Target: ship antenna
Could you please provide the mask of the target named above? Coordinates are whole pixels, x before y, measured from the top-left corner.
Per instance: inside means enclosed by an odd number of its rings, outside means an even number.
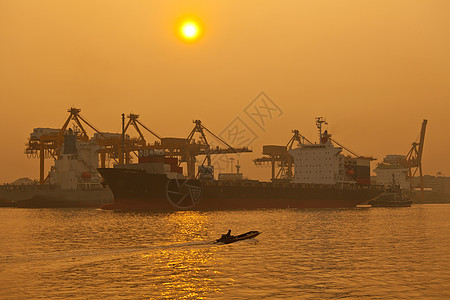
[[[322,143],[322,124],[328,125],[326,124],[328,124],[324,118],[322,117],[316,117],[316,125],[319,131],[319,143]]]
[[[125,146],[125,115],[126,114],[122,113],[122,152],[121,154],[122,164],[125,164],[125,148],[124,150]]]
[[[233,161],[236,160],[232,157],[229,158],[229,159],[231,163],[230,164],[230,173],[233,173]]]

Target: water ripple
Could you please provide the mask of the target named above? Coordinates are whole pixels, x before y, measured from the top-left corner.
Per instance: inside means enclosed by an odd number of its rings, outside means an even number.
[[[5,299],[63,299],[67,298],[156,299],[198,299],[202,298],[251,299],[321,299],[358,298],[383,299],[388,298],[441,299],[450,297],[450,222],[448,218],[450,205],[416,205],[410,208],[394,209],[335,209],[299,210],[293,209],[214,212],[180,212],[164,214],[138,213],[118,213],[86,209],[0,209],[0,239],[3,243],[0,252],[0,298]],[[230,228],[237,234],[256,229],[263,232],[258,238],[226,245],[213,244],[214,240]]]

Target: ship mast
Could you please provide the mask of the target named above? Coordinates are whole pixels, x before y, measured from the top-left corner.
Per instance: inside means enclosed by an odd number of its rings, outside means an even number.
[[[322,124],[328,125],[328,124],[324,118],[322,117],[316,117],[316,125],[319,131],[319,142],[322,143]]]
[[[125,154],[125,115],[126,114],[122,113],[122,137],[121,154],[120,159],[123,165],[124,164],[125,164],[124,156]]]
[[[235,167],[236,167],[236,173],[239,174],[240,174],[240,169],[241,167],[239,163],[239,160],[237,160],[237,163]]]

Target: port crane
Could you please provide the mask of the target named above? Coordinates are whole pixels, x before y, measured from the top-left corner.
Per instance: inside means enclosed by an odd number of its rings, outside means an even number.
[[[285,179],[290,180],[293,176],[293,159],[289,152],[293,148],[296,142],[298,147],[303,147],[315,144],[300,134],[298,130],[292,130],[293,135],[286,146],[270,145],[263,145],[263,151],[264,157],[254,159],[255,166],[264,166],[270,164],[272,171],[272,181],[276,180]],[[323,125],[328,125],[324,117],[315,117],[316,125],[318,130],[320,143],[324,144],[328,142],[328,140],[345,150],[358,159],[371,160],[369,161],[375,160],[375,158],[362,156],[351,150],[331,137],[327,130],[323,130]],[[345,158],[345,163],[348,165],[352,164],[351,160],[354,160],[350,155]],[[276,168],[277,164],[280,167],[277,173]]]
[[[422,157],[423,151],[427,121],[425,118],[422,123],[419,142],[413,142],[411,147],[406,156],[406,163],[408,171],[408,177],[410,181],[411,189],[413,188],[412,180],[416,175],[417,172],[419,172],[419,175],[421,194],[423,198],[424,185],[423,184]]]
[[[171,157],[180,157],[180,162],[187,162],[188,177],[195,177],[195,168],[196,156],[204,155],[208,165],[211,165],[211,155],[230,153],[252,152],[247,147],[239,148],[233,147],[202,124],[201,120],[194,120],[195,125],[186,138],[166,138],[162,137],[139,120],[139,115],[131,113],[127,116],[128,120],[123,126],[122,133],[114,133],[102,132],[84,117],[81,114],[81,109],[73,107],[68,109],[69,115],[63,124],[60,129],[46,129],[40,134],[31,134],[29,139],[26,145],[25,152],[29,158],[40,158],[40,184],[44,184],[47,179],[44,175],[45,165],[45,158],[52,158],[56,159],[60,156],[64,139],[64,135],[71,121],[76,127],[78,141],[93,142],[100,146],[100,166],[105,168],[107,159],[112,159],[119,164],[130,163],[132,159],[131,154],[146,149],[155,149],[164,150],[167,155]],[[214,139],[226,146],[225,148],[213,147],[209,142],[207,134],[211,135]],[[148,132],[157,139],[153,144],[149,143],[143,134],[144,130]],[[126,133],[133,127],[138,134],[138,138],[132,138]],[[94,137],[89,137],[87,130],[89,128],[94,131]],[[196,141],[194,138],[197,133],[201,137]]]
[[[126,125],[125,124],[124,132],[126,133],[130,125],[135,128],[135,129],[139,135],[139,139],[140,143],[141,144],[145,146],[147,143],[145,137],[142,132],[142,131],[139,126],[140,126],[144,129],[150,133],[160,141],[161,139],[160,135],[159,135],[150,129],[139,120],[139,116],[140,115],[131,113],[126,117],[129,119]]]
[[[60,155],[65,133],[72,121],[77,129],[77,140],[86,142],[93,141],[102,147],[99,151],[100,155],[100,163],[103,168],[106,164],[106,158],[113,159],[119,163],[123,163],[122,146],[123,142],[121,138],[121,134],[103,132],[98,129],[90,122],[86,118],[81,115],[81,109],[72,107],[67,110],[69,115],[63,124],[60,129],[47,129],[43,130],[42,134],[31,134],[25,149],[25,154],[30,158],[40,158],[40,184],[44,184],[49,176],[45,177],[45,158],[52,158],[57,159]],[[141,131],[137,131],[140,133],[140,137],[136,139],[129,138],[129,135],[125,140],[125,146],[127,150],[125,157],[128,163],[130,160],[130,152],[138,149],[138,147],[146,143]],[[138,115],[130,114],[129,118],[130,120],[128,124],[137,128],[137,123],[152,133],[149,129],[138,120]],[[92,129],[95,133],[93,138],[89,138],[86,128]]]
[[[125,116],[123,113],[123,128],[121,134],[117,133],[111,134],[105,138],[105,135],[99,138],[97,142],[104,148],[100,150],[101,160],[101,167],[104,168],[106,164],[105,160],[107,153],[117,164],[131,163],[132,159],[131,155],[133,152],[135,156],[139,156],[135,152],[144,149],[152,148],[152,145],[148,142],[143,133],[144,130],[148,132],[156,138],[154,145],[160,145],[161,141],[161,136],[144,124],[139,119],[139,115],[131,113],[127,116],[128,120],[125,126]],[[138,138],[131,138],[128,134],[130,128],[134,128],[138,134]]]
[[[28,142],[26,145],[25,154],[29,157],[36,157],[40,159],[40,184],[44,184],[47,178],[44,177],[45,158],[55,158],[59,157],[61,150],[65,132],[70,122],[73,121],[81,132],[77,137],[79,140],[88,141],[89,137],[85,128],[83,125],[84,124],[100,134],[102,133],[84,118],[80,115],[81,109],[71,107],[73,108],[68,109],[69,115],[61,128],[56,132],[55,130],[47,131],[42,134],[38,135],[31,134]]]
[[[129,114],[127,125],[123,124],[123,131],[122,135],[124,137],[129,128],[133,127],[138,132],[139,137],[131,143],[126,143],[127,139],[124,138],[125,145],[120,146],[120,140],[116,139],[115,147],[119,160],[119,164],[130,163],[130,154],[140,150],[150,149],[163,151],[167,157],[179,157],[179,166],[183,163],[187,163],[187,175],[192,178],[195,177],[195,165],[197,156],[205,156],[202,165],[206,162],[208,166],[211,166],[211,155],[234,153],[251,152],[247,147],[237,148],[233,147],[224,140],[210,130],[199,120],[193,120],[194,126],[186,138],[170,137],[163,137],[153,131],[138,120],[139,115],[133,114]],[[156,138],[155,142],[151,144],[147,142],[143,134],[143,129],[149,132]],[[223,148],[218,146],[214,146],[209,142],[213,139],[226,146]],[[123,153],[125,153],[125,159],[121,159]],[[208,134],[213,138],[207,138]],[[109,144],[113,144],[110,140]],[[199,138],[195,139],[196,135]],[[121,148],[125,149],[122,152]]]
[[[295,146],[302,147],[306,144],[314,144],[306,138],[300,134],[299,130],[292,130],[293,135],[285,146],[275,145],[263,145],[263,155],[267,155],[266,156],[254,159],[253,161],[256,166],[264,166],[269,164],[271,167],[272,173],[271,171],[272,176],[271,177],[272,181],[283,179],[291,179],[293,176],[293,157],[289,154],[289,150],[293,149]],[[277,173],[276,171],[276,166],[280,167]]]
[[[195,177],[195,165],[197,156],[205,156],[202,166],[206,161],[207,166],[211,166],[211,155],[249,152],[253,152],[246,147],[238,148],[233,147],[224,140],[210,130],[199,120],[193,120],[194,125],[193,129],[189,133],[186,138],[173,138],[169,137],[160,139],[160,143],[156,143],[153,145],[146,146],[147,149],[155,149],[164,150],[167,156],[172,157],[179,157],[179,164],[183,163],[187,163],[187,175],[191,178]],[[207,134],[225,146],[224,148],[217,146],[214,147],[210,142],[211,139],[207,137]],[[194,138],[198,136],[197,140]]]

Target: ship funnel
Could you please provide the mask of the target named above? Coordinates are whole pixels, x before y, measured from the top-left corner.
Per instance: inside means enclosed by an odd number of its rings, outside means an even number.
[[[72,129],[69,129],[67,134],[64,135],[63,150],[63,154],[76,154],[77,149],[76,148],[76,144],[77,136],[73,133]]]

